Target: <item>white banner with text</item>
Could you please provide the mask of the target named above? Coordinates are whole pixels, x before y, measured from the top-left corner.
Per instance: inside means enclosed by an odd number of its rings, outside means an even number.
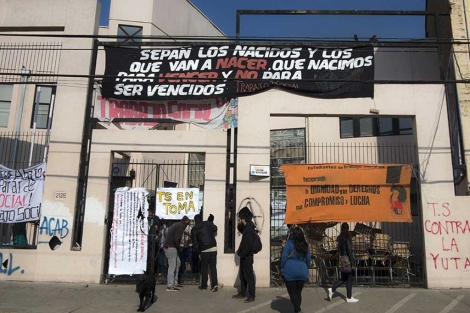
[[[111,230],[110,257],[108,274],[121,275],[143,274],[146,269],[147,260],[148,222],[147,218],[149,205],[147,200],[148,196],[147,190],[143,188],[133,188],[123,187],[116,190],[114,198],[114,205],[113,222]]]
[[[42,163],[25,169],[17,169],[19,170],[10,169],[0,165],[0,223],[14,223],[35,221],[40,219],[46,169],[46,163]]]
[[[157,188],[156,193],[156,215],[161,218],[165,219],[176,220],[182,219],[182,217],[186,215],[193,220],[195,215],[200,213],[199,198],[199,188]]]

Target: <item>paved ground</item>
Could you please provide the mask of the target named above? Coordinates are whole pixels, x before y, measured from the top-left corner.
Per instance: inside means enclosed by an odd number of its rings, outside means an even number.
[[[61,313],[108,312],[135,312],[138,307],[138,297],[132,285],[87,285],[57,283],[7,282],[0,281],[0,313],[57,312]],[[353,304],[345,303],[344,298],[345,288],[340,288],[331,302],[326,300],[326,291],[322,288],[305,288],[303,292],[303,312],[321,313],[329,311],[336,312],[359,312],[390,313],[421,312],[452,313],[470,313],[470,289],[433,290],[406,288],[358,288],[353,288],[354,296],[361,301]],[[234,313],[257,312],[261,313],[270,312],[294,312],[285,288],[258,288],[256,301],[249,304],[230,298],[237,291],[231,287],[224,287],[216,293],[198,290],[196,286],[185,286],[181,292],[166,292],[164,285],[157,285],[158,301],[151,306],[146,312],[169,312],[173,313],[184,312],[215,312]]]

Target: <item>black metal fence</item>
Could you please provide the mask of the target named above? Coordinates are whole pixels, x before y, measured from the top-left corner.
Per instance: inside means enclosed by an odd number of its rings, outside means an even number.
[[[102,281],[106,284],[111,282],[118,283],[133,283],[135,278],[128,275],[108,275],[109,266],[110,230],[112,225],[114,206],[114,191],[120,187],[137,187],[146,188],[149,192],[150,207],[155,207],[155,203],[152,199],[157,188],[200,188],[199,201],[203,203],[204,197],[205,161],[204,154],[186,154],[189,159],[171,160],[157,159],[145,160],[116,159],[112,163],[109,205],[107,220],[107,236],[105,258]],[[154,236],[149,236],[148,270],[156,274],[158,283],[162,284],[166,283],[166,276],[168,267],[159,236],[164,228],[171,226],[174,221],[164,220]],[[198,258],[192,249],[192,244],[180,251],[181,266],[179,270],[179,282],[186,284],[199,284],[200,271]],[[191,222],[190,227],[194,226]]]
[[[57,76],[52,76],[58,72],[62,48],[62,44],[58,42],[23,43],[19,42],[17,43],[0,43],[0,66],[2,74],[0,77],[0,82],[5,83],[18,83],[23,82],[26,78],[29,82],[46,83],[52,83],[57,81]],[[24,74],[24,76],[19,76],[18,73]],[[30,76],[27,74],[35,74]]]
[[[421,204],[418,169],[417,145],[413,142],[364,143],[360,142],[336,143],[314,143],[306,144],[304,140],[298,139],[286,142],[272,141],[271,149],[271,285],[281,284],[279,269],[279,262],[282,251],[282,241],[286,239],[288,228],[284,223],[286,202],[286,189],[284,176],[280,168],[281,164],[298,163],[354,163],[380,164],[388,163],[414,165],[410,191],[411,207],[413,223],[364,223],[360,221],[350,223],[350,229],[354,231],[353,243],[357,269],[354,273],[354,284],[369,285],[411,285],[424,286],[426,282],[424,267],[424,253],[422,229]],[[338,222],[300,225],[304,230],[311,248],[312,258],[309,276],[310,283],[316,285],[330,285],[339,275],[337,267],[336,238],[340,231]]]
[[[30,132],[22,132],[17,135],[13,132],[0,132],[0,164],[8,168],[15,169],[21,169],[36,165],[45,161],[47,152],[46,148],[48,144],[48,137],[44,131],[36,131],[36,133]],[[35,222],[19,223],[0,223],[0,247],[5,248],[32,249],[37,248],[39,221]],[[23,234],[26,238],[22,236],[17,236],[17,234]]]

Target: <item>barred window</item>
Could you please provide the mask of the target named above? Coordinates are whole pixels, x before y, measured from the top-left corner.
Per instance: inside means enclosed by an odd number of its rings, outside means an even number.
[[[11,85],[1,84],[0,87],[0,127],[8,127],[8,123],[10,111],[12,96],[12,92],[13,86]]]

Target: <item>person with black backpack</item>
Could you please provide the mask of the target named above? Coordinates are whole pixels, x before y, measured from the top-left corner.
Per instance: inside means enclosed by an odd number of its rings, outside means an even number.
[[[231,298],[240,299],[246,298],[244,302],[249,303],[255,301],[255,279],[253,267],[255,242],[258,236],[255,229],[255,226],[252,221],[253,214],[248,207],[244,207],[239,211],[238,216],[239,221],[237,227],[238,231],[242,233],[242,238],[239,247],[236,252],[240,259],[239,275],[241,283],[240,292],[233,296]],[[247,288],[248,290],[248,296],[247,293]]]

